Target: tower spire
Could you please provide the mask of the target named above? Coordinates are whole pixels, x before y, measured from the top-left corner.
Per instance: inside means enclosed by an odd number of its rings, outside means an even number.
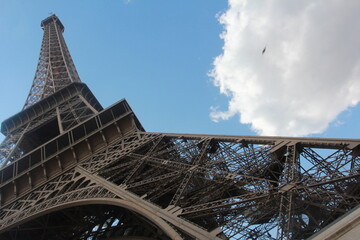
[[[64,27],[59,18],[54,14],[41,21],[41,26],[44,32],[39,59],[34,79],[28,96],[24,106],[24,109],[30,106],[73,82],[81,82],[62,34],[64,31]]]

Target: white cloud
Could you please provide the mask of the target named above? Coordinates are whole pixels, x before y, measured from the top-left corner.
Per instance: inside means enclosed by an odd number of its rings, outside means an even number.
[[[229,0],[229,9],[218,19],[224,27],[224,31],[221,36],[224,40],[223,53],[214,60],[214,67],[211,72],[215,85],[219,87],[221,92],[229,97],[228,109],[220,112],[217,107],[212,107],[211,117],[214,121],[225,120],[236,115],[240,115],[240,123],[251,124],[252,129],[261,135],[303,136],[313,133],[322,133],[339,113],[348,108],[357,104],[360,100],[360,2],[356,0],[323,0],[299,1],[295,0],[283,1],[263,1]],[[266,45],[266,51],[262,56],[262,50]]]

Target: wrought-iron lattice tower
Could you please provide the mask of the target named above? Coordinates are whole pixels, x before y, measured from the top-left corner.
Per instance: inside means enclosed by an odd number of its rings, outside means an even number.
[[[2,123],[1,130],[6,137],[1,145],[0,194],[0,239],[301,239],[308,238],[359,204],[360,198],[359,175],[360,139],[331,139],[174,134],[146,132],[126,101],[122,100],[104,109],[85,84],[81,83],[62,35],[64,28],[57,16],[52,15],[41,22],[44,34],[39,61],[34,80],[23,110]]]

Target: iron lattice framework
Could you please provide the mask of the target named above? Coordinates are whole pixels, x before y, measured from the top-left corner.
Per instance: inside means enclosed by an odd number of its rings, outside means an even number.
[[[0,239],[214,239],[306,239],[358,205],[360,201],[360,139],[330,139],[232,136],[155,133],[145,132],[126,100],[122,100],[104,110],[84,83],[69,81],[67,85],[28,107],[2,123],[2,131],[7,137],[2,147],[6,163],[0,170]],[[62,26],[54,15],[42,22]],[[15,139],[12,145],[8,144],[8,139]],[[70,58],[65,58],[66,65],[70,64]]]
[[[44,32],[39,59],[34,79],[23,109],[27,108],[74,82],[81,82],[62,34],[64,30],[64,26],[56,15],[52,15],[41,22],[41,26]],[[11,135],[7,135],[6,139],[0,144],[0,167],[8,163],[14,155],[22,154],[22,150],[17,147],[26,129],[35,127],[29,125],[19,129]]]
[[[58,18],[54,14],[41,22],[41,27],[43,28],[44,32],[39,60],[32,86],[31,87],[30,92],[25,103],[24,108],[26,108],[66,86],[73,82],[81,82],[69,52],[62,34],[64,30],[64,27]]]

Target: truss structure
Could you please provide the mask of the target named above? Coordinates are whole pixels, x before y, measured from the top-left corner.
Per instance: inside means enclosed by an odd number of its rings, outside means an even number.
[[[81,82],[62,34],[64,30],[64,27],[57,16],[52,15],[41,22],[41,27],[43,28],[44,32],[38,64],[32,86],[24,106],[24,109],[30,106],[73,82]]]
[[[81,82],[62,34],[64,30],[64,26],[56,15],[52,15],[41,22],[41,26],[44,31],[39,60],[34,79],[23,109],[27,108],[74,82]],[[18,155],[22,153],[22,150],[17,147],[22,139],[22,137],[26,131],[31,130],[28,128],[35,128],[29,125],[23,127],[12,134],[7,136],[5,140],[0,145],[0,166],[8,163],[14,155]]]
[[[7,137],[1,147],[5,159],[0,170],[0,239],[210,239],[306,239],[358,205],[360,201],[360,139],[330,139],[180,134],[146,132],[128,104],[124,99],[107,108],[103,109],[86,85],[75,81],[66,85],[38,101],[25,107],[21,112],[3,122],[1,130]],[[42,21],[45,26],[47,21],[63,29],[56,15]]]

